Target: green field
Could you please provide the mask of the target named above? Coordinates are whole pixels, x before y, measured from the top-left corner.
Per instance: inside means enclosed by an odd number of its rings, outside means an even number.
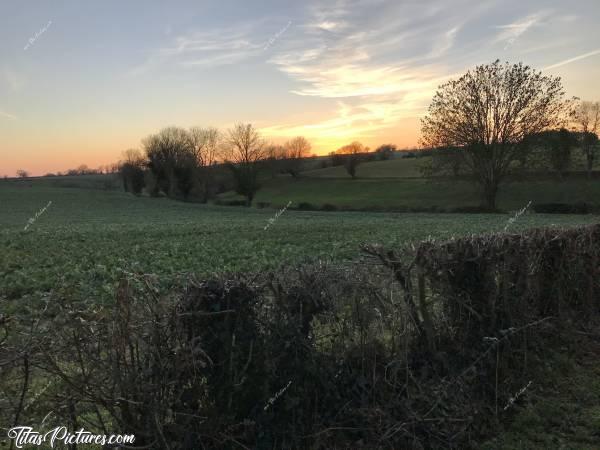
[[[280,265],[318,259],[340,261],[360,257],[359,247],[362,242],[374,242],[394,246],[432,236],[443,239],[460,235],[501,231],[510,215],[496,214],[487,215],[374,213],[354,212],[304,212],[287,210],[268,229],[264,229],[275,210],[237,207],[221,207],[179,202],[162,198],[135,197],[118,191],[47,187],[34,181],[28,184],[0,183],[0,298],[15,299],[38,298],[51,292],[93,300],[111,297],[116,282],[125,272],[154,273],[167,285],[180,275],[191,272],[201,274],[238,271],[258,271]],[[563,226],[596,222],[597,216],[536,215],[528,214],[521,217],[513,229],[547,225]],[[27,231],[22,231],[28,220],[45,206],[50,200],[52,204]]]
[[[429,158],[401,158],[385,161],[368,162],[358,166],[357,178],[351,179],[342,166],[331,167],[303,172],[297,180],[286,175],[263,180],[262,187],[255,196],[255,203],[269,204],[274,207],[282,207],[292,200],[295,204],[308,203],[312,209],[319,209],[327,204],[345,210],[418,211],[445,212],[466,207],[475,207],[481,204],[480,188],[472,182],[440,177],[422,178],[420,168],[428,163]],[[600,182],[596,179],[590,181],[581,176],[570,176],[561,181],[552,175],[511,181],[501,186],[498,197],[498,206],[501,210],[508,211],[522,209],[530,200],[534,203],[587,203],[596,207],[600,206]],[[222,201],[241,200],[234,192],[228,192],[219,196]]]
[[[430,158],[425,157],[423,158],[399,158],[390,160],[369,162],[359,165],[357,171],[358,178],[413,178],[422,176],[421,168],[429,164]],[[304,176],[322,178],[350,178],[346,170],[343,166],[337,166],[321,169],[308,171],[303,173]]]
[[[297,203],[306,202],[318,207],[328,203],[343,209],[364,209],[397,210],[401,211],[412,208],[417,210],[434,209],[445,211],[461,207],[474,207],[481,203],[477,185],[463,181],[436,179],[394,179],[360,178],[356,179],[330,178],[300,178],[296,180],[283,177],[266,181],[256,196],[255,201],[269,203],[274,206],[283,206],[289,201]],[[499,208],[506,211],[521,209],[530,201],[537,203],[571,203],[584,202],[596,205],[600,203],[600,181],[578,179],[559,182],[550,180],[513,182],[501,188],[498,199]],[[225,199],[238,198],[229,194],[221,197]]]

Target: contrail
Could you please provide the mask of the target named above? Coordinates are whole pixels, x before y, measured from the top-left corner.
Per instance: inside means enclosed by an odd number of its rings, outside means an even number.
[[[570,63],[596,55],[600,54],[600,49],[598,49],[591,52],[586,53],[557,63],[546,67],[543,70],[553,69],[554,68],[569,64]]]

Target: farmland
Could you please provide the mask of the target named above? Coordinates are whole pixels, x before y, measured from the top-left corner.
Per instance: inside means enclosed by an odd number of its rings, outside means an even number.
[[[356,179],[350,178],[343,166],[338,166],[306,171],[297,179],[281,176],[264,179],[254,201],[280,207],[292,201],[297,204],[306,203],[317,209],[328,205],[347,210],[444,211],[481,205],[480,186],[464,180],[440,177],[427,178],[422,176],[421,169],[429,164],[429,157],[421,157],[369,162],[359,165]],[[536,176],[531,174],[501,186],[498,201],[499,208],[506,211],[520,209],[530,201],[537,203],[585,203],[596,206],[600,197],[600,183],[596,180],[588,180],[581,174],[574,174],[559,181],[553,175]],[[231,191],[220,196],[224,200],[242,199]]]
[[[286,210],[265,230],[277,210],[269,208],[230,207],[181,202],[164,198],[137,197],[105,186],[106,177],[84,179],[30,180],[23,182],[0,182],[0,298],[4,306],[2,314],[17,317],[35,316],[51,301],[57,306],[79,304],[78,309],[89,311],[112,311],[119,279],[148,280],[157,294],[172,294],[180,291],[190,276],[209,277],[224,273],[242,273],[246,276],[284,264],[293,264],[317,260],[338,263],[355,261],[360,255],[359,247],[362,242],[379,243],[393,247],[428,238],[444,239],[476,233],[502,232],[513,214],[455,214]],[[495,436],[485,448],[514,448],[516,443],[534,446],[540,443],[559,442],[576,443],[580,449],[594,440],[595,406],[598,391],[595,387],[589,401],[583,405],[575,396],[581,394],[560,391],[560,401],[545,400],[541,393],[536,398],[540,402],[522,411],[507,432]],[[548,215],[525,213],[510,227],[511,232],[541,226],[567,227],[598,222],[596,215]],[[580,408],[576,413],[568,413],[579,425],[575,434],[568,430],[547,434],[553,420],[545,411],[555,411],[564,405]],[[553,370],[553,378],[540,375],[537,379],[547,379],[548,387],[561,386],[575,374],[570,364],[558,371]],[[578,373],[583,385],[592,385],[597,369],[595,364]],[[308,178],[302,182],[336,183],[362,181]],[[381,194],[386,190],[385,178],[378,183],[369,179]],[[45,385],[43,375],[35,374],[34,386]],[[25,232],[24,227],[37,214],[37,218]],[[536,424],[535,432],[528,431],[530,422]],[[560,361],[560,354],[550,356]],[[556,416],[565,417],[561,409]],[[286,180],[291,186],[296,180]]]
[[[179,202],[163,198],[135,197],[118,191],[49,187],[34,181],[28,184],[8,183],[0,186],[0,247],[0,296],[9,299],[39,298],[51,291],[94,301],[112,297],[117,279],[127,272],[156,274],[166,287],[184,273],[207,274],[240,271],[258,271],[284,264],[319,259],[329,261],[351,260],[360,256],[359,245],[364,241],[396,246],[432,236],[441,239],[467,234],[502,231],[510,214],[416,214],[345,212],[310,212],[287,210],[265,231],[265,226],[276,211],[272,209],[225,207]],[[598,218],[588,215],[576,216],[525,214],[513,225],[512,230],[548,225],[565,226],[595,222]],[[25,233],[23,229],[28,220],[50,201],[51,205]]]

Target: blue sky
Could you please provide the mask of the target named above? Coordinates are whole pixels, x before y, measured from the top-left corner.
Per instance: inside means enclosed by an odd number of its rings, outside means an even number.
[[[600,101],[600,2],[594,0],[555,1],[551,0],[489,1],[455,0],[410,1],[353,0],[281,2],[271,1],[55,1],[51,2],[1,0],[0,11],[0,173],[12,174],[20,166],[34,173],[62,170],[83,163],[92,166],[118,160],[123,149],[138,147],[141,138],[165,126],[213,125],[224,129],[239,121],[255,123],[265,136],[276,141],[303,134],[313,142],[314,152],[325,153],[355,139],[372,146],[390,141],[404,147],[418,144],[419,120],[438,85],[476,65],[498,59],[524,63],[562,77],[568,95]]]

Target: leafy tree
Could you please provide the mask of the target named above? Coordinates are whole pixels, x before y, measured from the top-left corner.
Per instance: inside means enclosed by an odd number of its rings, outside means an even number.
[[[514,162],[521,151],[525,151],[524,138],[547,129],[559,127],[564,123],[571,103],[563,99],[564,94],[560,78],[547,76],[521,64],[500,63],[498,60],[490,64],[477,66],[458,79],[450,81],[439,88],[428,109],[428,114],[422,121],[422,144],[429,148],[458,148],[461,162],[471,173],[481,188],[483,204],[489,209],[495,209],[499,185],[514,168]]]

